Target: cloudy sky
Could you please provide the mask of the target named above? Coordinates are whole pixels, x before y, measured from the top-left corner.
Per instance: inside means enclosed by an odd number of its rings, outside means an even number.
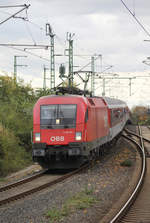
[[[55,53],[64,55],[64,50],[68,47],[66,37],[66,32],[75,33],[74,40],[74,54],[79,56],[74,56],[74,65],[77,66],[75,70],[79,69],[90,61],[91,54],[103,55],[96,63],[96,70],[99,72],[106,69],[107,67],[112,66],[109,72],[118,74],[122,77],[126,77],[141,76],[132,80],[131,91],[130,96],[129,80],[106,80],[106,95],[129,100],[133,105],[133,101],[143,103],[145,97],[147,97],[150,93],[149,87],[150,81],[148,76],[150,72],[149,66],[141,62],[150,57],[150,43],[143,40],[150,40],[150,36],[144,32],[124,6],[120,0],[31,0],[23,1],[21,0],[1,0],[0,6],[27,4],[31,5],[28,10],[17,15],[28,18],[28,22],[18,18],[13,18],[6,22],[0,25],[0,43],[35,44],[41,44],[48,45],[50,40],[45,33],[45,24],[50,23],[55,34]],[[49,67],[49,50],[27,49],[26,51],[36,54],[38,56],[32,56],[24,52],[5,47],[0,46],[0,69],[3,75],[6,71],[10,76],[13,71],[14,55],[21,56],[27,55],[27,57],[18,57],[17,60],[18,65],[29,65],[26,67],[17,67],[18,71],[18,75],[27,81],[31,80],[34,87],[42,87],[43,66]],[[124,0],[125,3],[136,17],[142,24],[149,33],[150,31],[150,1],[146,0]],[[0,8],[0,23],[8,17],[19,10],[21,8]],[[68,58],[64,56],[56,57],[56,72],[61,62],[68,66]],[[102,81],[97,79],[96,94],[101,95],[102,91]],[[25,48],[16,47],[22,51]],[[91,68],[87,67],[88,71]],[[47,70],[47,76],[49,75]]]

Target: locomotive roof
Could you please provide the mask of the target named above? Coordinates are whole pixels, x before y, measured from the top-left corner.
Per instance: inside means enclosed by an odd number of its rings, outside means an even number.
[[[51,101],[58,103],[58,99],[60,102],[60,100],[64,102],[64,100],[69,101],[67,102],[72,101],[72,102],[75,101],[82,101],[86,102],[86,97],[79,95],[49,95],[47,96],[43,96],[38,99],[38,103],[42,103],[46,102],[46,104],[49,100],[53,100]]]
[[[73,95],[69,94],[67,95],[51,95],[43,96],[39,99],[49,98],[54,97],[76,97],[83,98],[85,96],[79,95]]]
[[[87,97],[81,95],[73,95],[70,94],[66,95],[50,95],[41,97],[39,100],[53,98],[60,98],[58,97],[66,98],[64,97],[69,98],[80,98],[81,100],[81,97],[84,101],[86,98],[89,100],[90,99],[98,98],[104,101],[108,107],[109,108],[121,107],[125,107],[127,106],[125,102],[121,100],[107,97]]]
[[[126,107],[127,106],[125,102],[121,100],[107,97],[103,97],[103,99],[106,103],[109,108],[112,108],[117,106],[118,107]]]

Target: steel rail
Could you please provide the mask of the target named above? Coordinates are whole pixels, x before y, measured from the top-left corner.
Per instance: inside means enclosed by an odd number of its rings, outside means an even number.
[[[124,129],[125,132],[135,136],[139,138],[141,136],[137,134],[130,130],[126,129]],[[144,140],[148,142],[149,144],[150,142],[150,140],[144,137],[142,137],[143,139]]]
[[[121,135],[125,138],[133,142],[137,147],[139,151],[142,158],[142,164],[141,173],[137,184],[129,199],[126,202],[120,210],[114,217],[110,222],[111,223],[115,223],[119,221],[125,214],[129,208],[136,198],[136,197],[138,194],[142,186],[144,179],[144,178],[146,171],[146,158],[145,151],[143,145],[144,147],[143,141],[142,144],[140,145],[133,139],[125,135]],[[142,136],[140,137],[142,141]]]
[[[29,182],[35,179],[40,177],[45,173],[46,173],[47,170],[42,170],[44,171],[41,171],[38,173],[28,177],[22,179],[16,182],[15,182],[5,185],[1,187],[0,188],[0,192],[2,192],[18,186],[25,183]]]
[[[2,200],[0,200],[0,206],[5,205],[3,204],[11,203],[9,202],[13,201],[23,198],[36,192],[40,191],[44,189],[52,186],[65,180],[66,179],[67,179],[72,176],[84,170],[90,166],[90,163],[89,163],[87,164],[86,164],[78,169],[64,175],[54,180],[49,182],[42,185],[21,193],[10,197]]]

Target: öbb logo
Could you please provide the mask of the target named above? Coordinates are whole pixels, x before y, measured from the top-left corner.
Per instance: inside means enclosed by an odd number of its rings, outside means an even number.
[[[54,142],[57,141],[64,141],[64,136],[52,136],[50,139],[50,141]]]

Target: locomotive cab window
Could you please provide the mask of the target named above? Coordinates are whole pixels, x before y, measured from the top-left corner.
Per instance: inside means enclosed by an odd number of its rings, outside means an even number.
[[[42,129],[56,129],[71,128],[75,128],[76,124],[76,114],[77,106],[73,104],[71,105],[62,104],[60,105],[45,105],[41,106],[40,124]]]

